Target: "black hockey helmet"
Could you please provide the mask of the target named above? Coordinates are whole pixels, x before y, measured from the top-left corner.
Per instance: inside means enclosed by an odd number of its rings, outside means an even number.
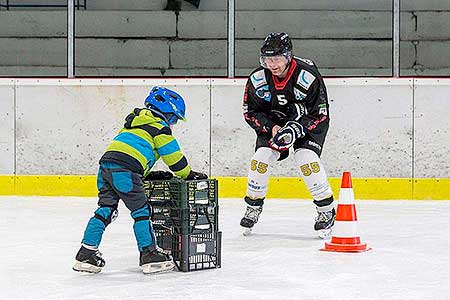
[[[280,56],[284,56],[287,60],[288,63],[286,67],[288,67],[292,59],[292,43],[287,33],[283,32],[273,32],[268,34],[265,39],[263,44],[260,50],[260,63],[262,67],[267,68],[266,60],[270,57]]]
[[[265,39],[263,44],[260,50],[260,56],[273,56],[284,55],[288,53],[291,53],[292,49],[292,43],[287,33],[283,32],[273,32],[268,34]]]

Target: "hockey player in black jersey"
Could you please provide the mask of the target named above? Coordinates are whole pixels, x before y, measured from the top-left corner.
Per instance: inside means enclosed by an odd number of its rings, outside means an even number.
[[[316,66],[311,60],[299,58],[292,55],[292,42],[286,33],[270,33],[265,39],[260,52],[260,67],[251,73],[246,84],[243,103],[243,111],[245,120],[257,133],[256,151],[251,160],[247,181],[247,192],[244,199],[247,204],[246,212],[240,223],[244,230],[244,235],[249,234],[261,214],[267,190],[271,167],[276,161],[280,161],[288,157],[290,149],[292,147],[297,166],[304,181],[312,196],[317,212],[314,228],[322,238],[328,237],[334,224],[335,214],[333,195],[323,166],[320,159],[322,149],[329,126],[329,121],[327,92],[323,79]]]

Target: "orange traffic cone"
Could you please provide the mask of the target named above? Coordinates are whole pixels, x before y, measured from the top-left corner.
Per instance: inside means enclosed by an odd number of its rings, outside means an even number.
[[[342,181],[337,208],[335,224],[334,224],[331,241],[325,243],[325,247],[320,251],[349,252],[362,252],[372,249],[367,247],[367,243],[361,243],[360,237],[358,231],[358,226],[355,203],[354,202],[354,195],[352,187],[351,175],[349,171],[343,173]]]

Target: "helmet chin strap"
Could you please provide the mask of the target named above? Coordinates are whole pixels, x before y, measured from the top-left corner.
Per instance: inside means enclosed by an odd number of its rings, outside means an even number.
[[[153,113],[162,119],[168,124],[169,124],[170,126],[169,121],[165,115],[158,110],[151,107],[149,107],[149,108],[152,112]]]
[[[289,61],[287,65],[286,63],[286,66],[282,73],[284,73],[290,66],[291,62]]]
[[[290,67],[292,60],[292,52],[291,52],[287,55],[286,59],[287,57],[288,62],[284,70],[283,69],[283,73]]]

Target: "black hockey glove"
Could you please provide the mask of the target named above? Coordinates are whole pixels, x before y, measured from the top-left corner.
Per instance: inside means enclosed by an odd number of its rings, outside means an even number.
[[[187,180],[194,180],[207,179],[208,177],[207,175],[203,173],[197,172],[191,170],[189,174],[186,179]]]
[[[293,103],[288,106],[288,117],[287,115],[288,121],[299,121],[301,117],[302,117],[307,114],[307,112],[306,108],[303,104],[299,103]]]
[[[277,134],[269,141],[269,147],[275,150],[280,151],[288,150],[295,142],[298,139],[306,135],[303,126],[297,122],[293,121],[288,121],[285,126],[278,130]]]
[[[173,174],[171,172],[165,171],[151,171],[145,178],[144,180],[148,181],[155,180],[169,180],[173,178]]]

